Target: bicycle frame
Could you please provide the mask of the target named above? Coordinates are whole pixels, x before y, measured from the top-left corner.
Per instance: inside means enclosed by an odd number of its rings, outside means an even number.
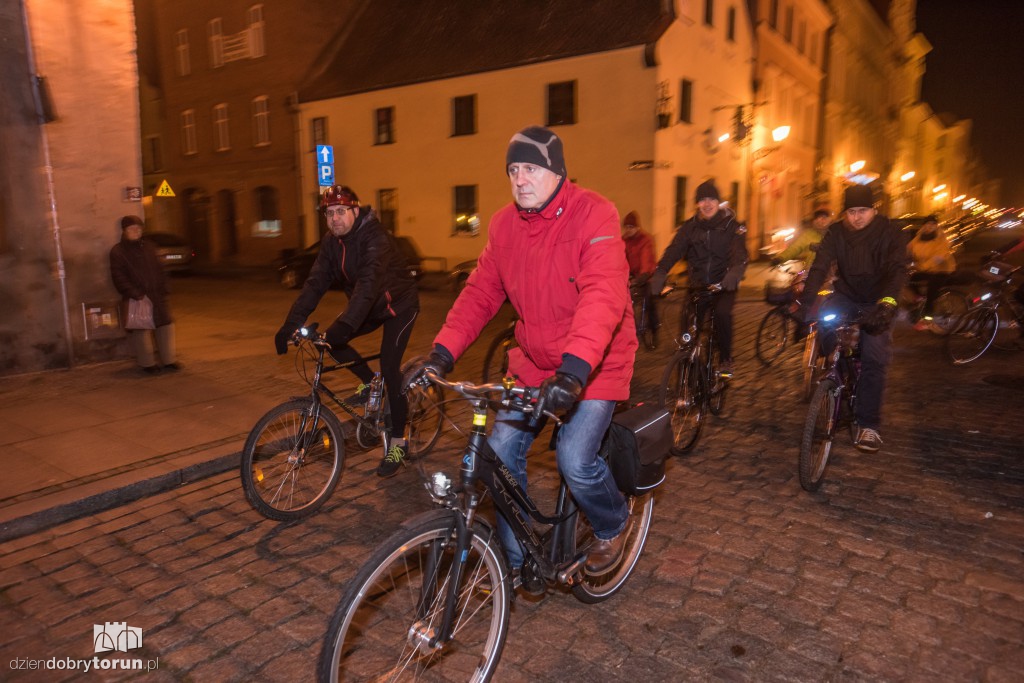
[[[826,358],[826,369],[823,378],[833,379],[840,389],[840,398],[845,398],[851,410],[855,401],[857,384],[859,377],[858,343],[860,331],[858,325],[845,321],[832,329],[819,329],[817,343],[823,344],[823,336],[835,336],[835,345]],[[837,424],[841,413],[842,401],[837,401],[833,418],[835,424]]]
[[[341,363],[325,364],[325,356],[329,349],[328,345],[322,340],[303,337],[304,340],[315,347],[316,353],[315,369],[310,384],[311,388],[310,395],[315,406],[313,418],[318,420],[323,401],[322,396],[327,396],[339,407],[351,416],[355,421],[368,427],[376,427],[376,423],[383,413],[384,400],[381,401],[381,408],[370,415],[364,416],[359,414],[359,408],[351,405],[335,393],[330,387],[323,383],[323,376],[338,371],[351,368],[361,362],[375,361],[381,358],[379,353],[363,357],[358,361],[354,360]]]
[[[679,351],[689,350],[689,359],[691,364],[700,368],[707,389],[704,393],[704,401],[708,402],[710,398],[711,381],[714,377],[715,372],[712,346],[716,334],[713,310],[710,303],[719,290],[698,289],[691,292],[689,300],[689,307],[692,311],[689,329],[680,335],[678,347]],[[708,307],[702,311],[703,315],[698,315],[698,307],[703,299],[708,299]]]

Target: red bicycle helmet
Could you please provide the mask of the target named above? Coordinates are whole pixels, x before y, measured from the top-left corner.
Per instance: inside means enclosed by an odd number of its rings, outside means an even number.
[[[338,205],[352,207],[359,207],[359,202],[358,197],[352,189],[346,186],[338,185],[330,186],[321,196],[320,205],[321,211],[330,206]]]

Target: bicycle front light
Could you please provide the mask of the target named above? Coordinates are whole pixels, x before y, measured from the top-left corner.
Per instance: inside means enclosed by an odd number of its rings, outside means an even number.
[[[831,322],[837,318],[837,315],[833,313],[823,315],[822,320],[824,322]]]
[[[431,480],[428,486],[432,495],[440,499],[447,497],[451,487],[451,480],[442,472],[436,472],[431,476]]]

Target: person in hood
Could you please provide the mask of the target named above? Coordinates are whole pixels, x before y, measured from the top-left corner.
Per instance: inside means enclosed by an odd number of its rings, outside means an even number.
[[[348,298],[348,305],[326,330],[326,340],[331,344],[331,355],[339,362],[357,361],[350,369],[362,382],[355,395],[346,400],[351,404],[361,405],[366,403],[374,373],[356,350],[348,344],[353,339],[383,327],[380,355],[381,374],[388,393],[392,425],[384,455],[377,469],[378,476],[391,477],[406,463],[408,401],[401,390],[401,364],[419,309],[418,293],[413,274],[391,235],[385,230],[370,207],[359,203],[357,195],[348,186],[334,185],[321,195],[321,206],[329,231],[322,239],[320,250],[302,289],[274,340],[278,355],[286,353],[289,339],[315,309],[323,296],[335,281],[339,282]]]
[[[723,377],[731,377],[733,370],[732,340],[733,334],[733,313],[738,289],[747,265],[746,228],[730,208],[722,208],[718,191],[712,179],[699,184],[696,190],[697,209],[695,215],[680,225],[672,241],[663,254],[651,278],[651,292],[657,295],[661,293],[669,271],[681,258],[686,260],[689,289],[704,289],[712,285],[720,285],[721,290],[709,298],[702,299],[695,311],[684,311],[682,318],[682,330],[688,329],[692,315],[706,316],[709,305],[713,311],[720,361],[719,368]]]
[[[522,384],[541,387],[536,411],[566,412],[556,446],[557,464],[575,500],[591,523],[596,539],[586,561],[586,571],[595,576],[610,571],[619,560],[632,525],[626,502],[598,451],[617,402],[629,398],[637,340],[628,287],[628,269],[616,208],[609,200],[568,180],[561,138],[547,128],[532,126],[517,132],[508,143],[505,166],[514,201],[497,211],[490,220],[488,240],[473,271],[434,340],[433,352],[406,373],[405,383],[417,382],[427,368],[444,377],[508,298],[519,317],[514,334],[519,346],[510,351],[508,373]],[[527,481],[525,456],[538,430],[525,415],[512,411],[499,410],[488,443],[525,489]],[[514,571],[519,571],[525,557],[504,519],[498,518],[498,529]]]
[[[936,215],[928,215],[920,228],[908,245],[908,254],[914,265],[915,272],[911,277],[911,282],[923,282],[926,287],[925,300],[922,317],[915,325],[915,330],[922,331],[930,329],[941,331],[932,321],[933,305],[941,288],[949,283],[956,268],[956,262],[952,248],[945,234],[940,228]]]
[[[830,226],[820,244],[806,281],[804,290],[795,306],[797,312],[810,310],[831,267],[835,263],[834,293],[821,308],[861,321],[860,349],[861,367],[854,416],[858,427],[856,445],[859,450],[874,453],[883,445],[880,434],[883,396],[888,369],[892,359],[892,325],[897,309],[897,298],[907,279],[906,241],[899,229],[875,210],[873,192],[869,186],[853,185],[845,190],[842,218]],[[824,352],[834,344],[834,335],[818,335]]]
[[[147,296],[152,304],[155,329],[137,329],[127,330],[139,367],[148,374],[179,370],[181,366],[176,360],[175,329],[168,301],[168,289],[166,277],[155,248],[143,235],[144,223],[139,216],[129,215],[121,218],[121,239],[109,252],[111,277],[115,287],[122,297],[122,320],[126,316],[129,299],[141,300]],[[153,342],[154,336],[156,341],[156,353]]]

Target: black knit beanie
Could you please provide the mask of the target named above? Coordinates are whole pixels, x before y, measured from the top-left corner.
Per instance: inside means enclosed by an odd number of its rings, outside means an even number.
[[[720,202],[720,195],[713,181],[709,179],[698,186],[696,190],[696,201],[699,202],[703,199],[713,199]]]

